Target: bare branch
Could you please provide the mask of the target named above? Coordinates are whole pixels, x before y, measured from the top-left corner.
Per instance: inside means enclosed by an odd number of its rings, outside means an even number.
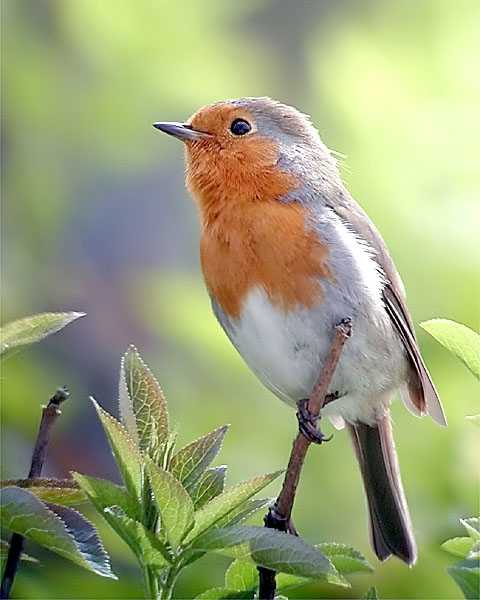
[[[300,430],[294,441],[287,469],[281,491],[275,503],[274,507],[270,508],[264,520],[266,527],[273,528],[290,534],[298,535],[291,520],[291,516],[297,488],[301,472],[308,449],[312,442]],[[308,401],[308,411],[313,419],[318,419],[322,408],[328,399],[327,394],[336,368],[343,350],[344,345],[351,334],[351,319],[344,319],[334,328],[334,335],[328,356]],[[275,571],[259,566],[259,600],[272,600],[275,596],[276,586]]]
[[[34,449],[32,455],[31,464],[28,476],[28,479],[33,479],[40,476],[45,459],[50,436],[51,429],[57,419],[61,413],[59,406],[63,402],[69,397],[69,391],[64,387],[59,389],[50,400],[47,406],[43,407],[41,420]],[[19,564],[24,544],[24,538],[19,534],[15,533],[11,536],[8,554],[1,584],[0,597],[3,600],[9,598],[11,590]]]

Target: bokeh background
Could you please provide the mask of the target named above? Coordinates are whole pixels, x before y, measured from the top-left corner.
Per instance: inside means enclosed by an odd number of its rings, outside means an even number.
[[[7,360],[2,370],[2,477],[25,475],[42,405],[60,383],[73,391],[50,448],[48,474],[65,477],[70,470],[119,479],[88,394],[116,414],[119,359],[129,343],[134,343],[157,375],[169,399],[172,418],[184,443],[228,421],[232,426],[219,461],[228,463],[230,483],[285,465],[296,426],[295,416],[254,379],[213,319],[199,269],[197,214],[184,188],[182,146],[151,128],[155,120],[182,120],[206,102],[245,95],[270,95],[310,113],[329,147],[345,154],[342,173],[350,190],[380,227],[405,281],[415,322],[441,315],[477,328],[479,291],[478,208],[480,4],[475,0],[362,0],[247,0],[239,3],[220,0],[2,0],[3,154],[2,321],[43,311],[82,310],[89,315],[52,338]],[[373,583],[382,598],[457,598],[460,594],[444,569],[452,561],[439,547],[444,538],[462,534],[458,519],[478,512],[476,432],[463,416],[479,411],[478,386],[463,366],[420,330],[420,345],[443,398],[450,425],[445,431],[428,419],[415,419],[398,402],[393,406],[397,444],[420,551],[418,565],[410,570],[396,560],[379,565],[369,548],[361,483],[346,434],[337,432],[334,441],[309,455],[295,507],[295,524],[310,542],[334,540],[354,545],[367,555],[377,569],[372,576],[354,576],[351,591],[311,584],[290,597],[357,598]],[[22,571],[16,584],[16,598],[140,598],[142,580],[126,547],[99,522],[119,582],[101,579],[35,548],[29,549],[43,561]],[[222,582],[227,560],[219,557],[195,564],[179,582],[177,597],[189,597]]]

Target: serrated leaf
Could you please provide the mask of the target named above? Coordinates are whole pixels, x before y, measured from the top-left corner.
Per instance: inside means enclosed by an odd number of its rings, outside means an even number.
[[[185,540],[185,544],[190,542],[229,515],[265,487],[281,475],[282,471],[276,472],[256,477],[252,479],[229,488],[206,504],[195,513],[195,525]]]
[[[126,487],[129,492],[134,498],[139,499],[142,497],[143,470],[142,464],[143,460],[137,445],[120,422],[98,405],[94,398],[90,398],[96,410],[102,424],[119,470]]]
[[[139,522],[129,517],[117,506],[113,506],[105,509],[105,517],[117,532],[121,532],[121,537],[130,547],[135,555],[143,565],[159,568],[163,568],[171,564],[168,553],[157,537],[149,531]]]
[[[475,376],[480,380],[480,335],[476,332],[462,324],[446,319],[434,319],[421,323],[421,326],[437,340],[441,344],[460,359]]]
[[[99,513],[119,536],[126,542],[138,557],[141,550],[153,565],[160,566],[168,560],[168,553],[159,540],[147,530],[143,533],[144,526],[137,521],[141,518],[141,509],[128,494],[126,489],[107,480],[90,477],[73,472],[73,476]],[[139,542],[146,537],[143,545]]]
[[[70,479],[38,478],[33,479],[27,479],[5,480],[0,482],[0,488],[15,486],[26,489],[45,502],[49,502],[65,506],[77,505],[86,501],[86,496],[75,481]]]
[[[246,599],[254,599],[254,593],[220,587],[212,588],[202,593],[198,596],[196,596],[195,600],[223,600]]]
[[[161,522],[165,530],[167,538],[173,548],[177,548],[188,531],[193,527],[194,521],[194,508],[192,500],[186,491],[177,479],[170,473],[157,466],[151,460],[147,460],[147,470],[155,502],[160,516]]]
[[[196,550],[205,551],[216,551],[241,560],[251,559],[257,564],[277,571],[308,578],[327,578],[332,583],[336,582],[340,585],[349,585],[339,575],[331,562],[316,548],[309,545],[299,537],[279,532],[268,528],[248,526],[233,526],[235,527],[217,528],[212,529],[196,540],[192,547]]]
[[[208,469],[203,473],[193,490],[191,496],[196,510],[200,508],[213,498],[221,494],[224,490],[227,466],[223,465],[221,466]]]
[[[134,519],[138,519],[142,513],[140,507],[136,502],[128,493],[127,489],[108,480],[88,476],[73,472],[72,475],[74,479],[100,514],[105,517],[104,512],[107,507],[116,506],[120,507],[125,514]]]
[[[472,538],[468,537],[457,537],[445,541],[441,546],[444,550],[452,555],[463,559],[467,558],[473,547],[475,542]]]
[[[162,447],[166,444],[169,436],[169,420],[167,404],[164,394],[157,380],[142,359],[135,347],[131,346],[122,359],[119,386],[119,402],[121,418],[127,429],[142,451],[146,452],[154,461],[158,462]]]
[[[9,550],[9,543],[3,540],[0,540],[0,561],[6,560]],[[20,556],[20,560],[25,562],[36,563],[40,563],[37,559],[27,554],[22,552]]]
[[[39,544],[84,568],[105,577],[116,578],[111,569],[108,557],[93,525],[79,513],[70,508],[52,504],[46,505],[27,490],[15,487],[1,489],[1,521],[3,526]]]
[[[465,598],[471,600],[477,600],[480,596],[480,562],[477,560],[465,560],[450,566],[447,570],[460,588]]]
[[[52,334],[57,332],[72,322],[81,317],[85,316],[85,313],[77,312],[64,312],[62,313],[45,313],[29,316],[6,324],[0,328],[0,355],[11,349],[37,342]]]
[[[227,515],[216,524],[217,527],[222,527],[234,525],[241,523],[252,516],[259,511],[265,509],[275,501],[275,498],[271,498],[257,499],[253,498],[248,500]]]
[[[460,519],[460,521],[467,531],[470,537],[475,541],[480,541],[480,519],[476,517],[471,517],[469,518]]]
[[[366,593],[363,598],[365,599],[363,600],[378,600],[378,595],[377,591],[375,587],[371,587]]]
[[[228,425],[225,425],[192,442],[177,452],[173,457],[170,464],[170,470],[175,477],[180,481],[186,489],[190,491],[216,456],[221,448],[225,435],[228,430]]]
[[[329,543],[321,543],[316,546],[333,564],[339,573],[344,575],[359,572],[373,572],[373,568],[362,554],[355,549],[347,545],[333,542]]]

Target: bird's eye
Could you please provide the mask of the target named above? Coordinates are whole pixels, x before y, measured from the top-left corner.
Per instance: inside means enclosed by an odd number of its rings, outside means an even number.
[[[251,126],[249,122],[243,119],[238,118],[233,121],[230,126],[230,132],[236,136],[241,136],[245,135],[251,131]]]

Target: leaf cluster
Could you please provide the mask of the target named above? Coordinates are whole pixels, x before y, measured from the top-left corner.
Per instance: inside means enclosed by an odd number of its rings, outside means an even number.
[[[448,567],[448,572],[460,588],[465,598],[474,600],[479,598],[480,594],[480,519],[477,517],[459,519],[466,531],[467,535],[450,539],[446,541],[442,544],[442,548],[452,555],[462,560]]]

